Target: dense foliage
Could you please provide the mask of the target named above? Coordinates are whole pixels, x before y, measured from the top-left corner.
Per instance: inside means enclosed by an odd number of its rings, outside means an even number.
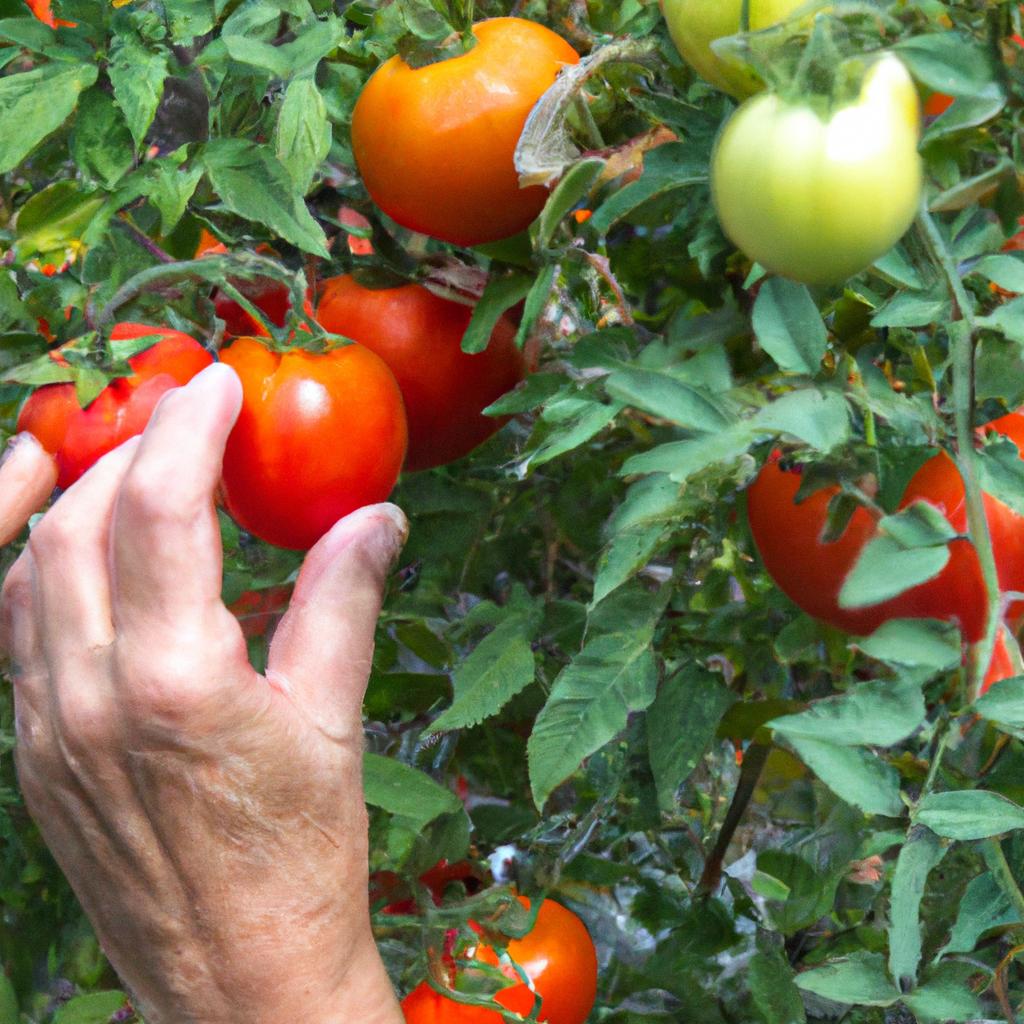
[[[366,286],[412,279],[449,298],[479,299],[462,347],[479,351],[508,310],[539,369],[490,411],[515,418],[467,460],[404,476],[394,494],[413,526],[385,607],[365,709],[372,869],[401,889],[375,900],[375,923],[394,982],[404,996],[432,971],[510,891],[557,897],[587,921],[600,953],[596,1019],[612,1024],[1013,1021],[1024,996],[1018,948],[1024,915],[1024,677],[1003,679],[979,697],[1000,621],[993,613],[965,651],[955,620],[893,620],[858,642],[799,611],[763,571],[748,529],[744,492],[774,448],[802,470],[803,491],[833,486],[826,529],[835,537],[860,508],[888,517],[847,582],[846,600],[868,606],[939,575],[966,527],[898,509],[908,481],[941,448],[960,459],[971,504],[983,489],[1024,515],[1024,465],[1010,440],[972,429],[1024,405],[1024,262],[1018,250],[1024,64],[1019,8],[1006,0],[856,0],[733,44],[781,95],[842,104],[858,94],[864,56],[888,49],[904,61],[922,96],[954,99],[922,132],[926,201],[903,242],[845,284],[810,287],[764,273],[724,237],[710,197],[711,147],[735,102],[699,79],[677,56],[655,2],[478,1],[474,18],[513,13],[556,30],[584,57],[535,107],[517,154],[530,183],[559,182],[528,234],[470,250],[405,231],[373,206],[355,167],[348,128],[361,85],[394,52],[423,64],[472,19],[460,5],[408,0],[59,0],[0,1],[0,439],[10,433],[31,386],[70,379],[85,404],[126,364],[106,343],[115,318],[167,325],[219,346],[213,287],[244,301],[244,282],[270,277],[287,285],[299,310],[308,284],[350,272]],[[13,770],[10,686],[0,696],[0,1024],[131,1020],[124,995],[20,802]],[[248,537],[224,515],[225,600],[240,610],[255,663],[301,557]],[[967,517],[990,608],[1000,601],[985,518]],[[474,864],[438,904],[416,879],[442,859]],[[791,545],[793,566],[813,565],[817,539]],[[193,259],[205,228],[228,249]],[[46,351],[76,338],[60,365]]]

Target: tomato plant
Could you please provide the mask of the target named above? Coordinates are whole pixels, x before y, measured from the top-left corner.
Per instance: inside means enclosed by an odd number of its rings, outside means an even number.
[[[707,81],[717,88],[738,98],[744,98],[756,92],[761,84],[756,74],[737,60],[731,60],[714,52],[710,45],[717,40],[740,33],[743,0],[661,0],[661,7],[673,42],[683,58]],[[806,4],[806,0],[749,0],[749,31],[759,31],[780,23]]]
[[[922,167],[918,149],[920,108],[916,86],[897,57],[886,56],[876,61],[865,74],[859,98],[823,119],[811,105],[766,92],[747,101],[726,124],[713,155],[711,177],[714,202],[724,231],[747,256],[771,271],[811,284],[837,284],[883,257],[909,228],[918,210],[922,184]]]
[[[475,44],[467,53],[414,69],[397,56],[390,58],[370,78],[360,95],[352,115],[352,147],[363,181],[376,204],[400,225],[458,245],[475,245],[502,239],[525,229],[541,210],[548,192],[541,186],[520,187],[512,156],[529,111],[565,65],[578,63],[579,56],[569,44],[546,27],[520,18],[493,18],[473,25]]]
[[[472,307],[440,297],[416,284],[376,289],[365,288],[348,274],[325,281],[315,317],[326,330],[351,338],[379,355],[395,375],[402,393],[409,425],[409,443],[405,469],[418,470],[451,462],[467,454],[494,433],[505,420],[482,415],[482,410],[516,385],[525,375],[525,360],[515,344],[516,327],[507,316],[499,319],[485,351],[474,354],[463,353],[461,343],[472,314]]]
[[[46,449],[56,455],[59,468],[58,486],[64,489],[73,483],[102,456],[144,429],[159,399],[168,391],[185,383],[213,361],[211,356],[196,340],[185,334],[165,328],[133,323],[120,323],[111,332],[112,347],[116,356],[118,342],[153,336],[158,339],[152,346],[129,357],[127,361],[133,372],[130,376],[114,378],[85,409],[80,406],[73,383],[48,384],[34,391],[23,406],[17,421],[17,429],[33,433]]]
[[[256,338],[239,338],[221,352],[221,360],[237,372],[243,385],[243,403],[237,424],[228,439],[223,467],[223,490],[226,507],[241,526],[272,544],[293,549],[307,549],[340,518],[357,508],[386,499],[397,480],[407,445],[407,428],[401,396],[393,375],[376,355],[360,345],[348,345],[320,354],[294,349],[280,354]]]
[[[534,927],[524,938],[511,940],[507,947],[507,955],[529,979],[529,985],[522,981],[515,967],[504,963],[500,969],[514,984],[495,993],[495,1002],[525,1017],[533,1010],[537,995],[542,1000],[538,1020],[552,1024],[582,1024],[589,1016],[595,1000],[597,980],[597,961],[595,948],[586,927],[578,916],[553,900],[545,900],[540,905]],[[496,1011],[460,1004],[437,992],[424,982],[404,999],[403,1008],[407,1024],[499,1024],[502,1018]],[[481,944],[470,954],[479,962],[497,966],[500,958],[491,947]],[[530,910],[530,900],[518,897],[523,906]]]

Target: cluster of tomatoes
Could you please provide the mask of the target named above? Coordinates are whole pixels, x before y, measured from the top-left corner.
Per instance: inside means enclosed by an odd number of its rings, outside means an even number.
[[[543,899],[537,908],[532,927],[522,938],[509,940],[503,956],[483,939],[484,929],[472,920],[469,926],[482,939],[462,954],[460,959],[496,970],[510,982],[494,994],[494,1001],[504,1009],[528,1018],[540,1000],[537,1020],[551,1024],[584,1024],[596,999],[597,975],[597,952],[585,925],[577,915],[552,899]],[[465,1004],[446,996],[424,981],[405,997],[401,1005],[407,1024],[502,1024],[501,1013],[483,1006]],[[443,861],[419,878],[437,906],[442,905],[447,888],[454,885],[473,892],[482,881],[468,862],[449,864]],[[383,913],[413,915],[418,909],[398,877],[388,872],[378,872],[371,880],[371,903],[382,905]],[[446,950],[442,958],[447,987],[467,993],[473,989],[476,971],[465,967],[457,969],[452,951]],[[518,895],[518,901],[527,913],[533,910],[532,900]]]

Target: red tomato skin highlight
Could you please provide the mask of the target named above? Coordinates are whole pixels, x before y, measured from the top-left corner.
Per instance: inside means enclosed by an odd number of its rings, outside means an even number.
[[[391,372],[377,356],[360,345],[345,346],[320,355],[294,350],[281,354],[270,351],[256,338],[239,338],[221,353],[221,360],[236,370],[243,384],[243,407],[225,448],[223,491],[228,511],[246,530],[277,546],[301,550],[309,548],[342,517],[360,507],[387,499],[397,479],[406,450],[407,430],[400,392]]]
[[[111,331],[114,352],[118,343],[152,335],[157,339],[152,346],[127,359],[133,375],[114,379],[84,410],[79,406],[73,383],[48,384],[34,391],[21,410],[17,429],[32,432],[44,447],[56,456],[59,470],[58,487],[69,487],[106,453],[143,431],[158,401],[166,392],[184,384],[212,362],[213,358],[196,340],[185,334],[162,327],[133,323],[120,323]],[[56,362],[64,362],[59,352],[51,354]]]
[[[461,342],[472,315],[472,307],[440,297],[416,284],[384,289],[366,289],[346,274],[325,281],[315,319],[327,330],[351,338],[379,355],[395,375],[403,396],[409,425],[409,446],[404,469],[414,471],[448,463],[463,457],[496,432],[506,420],[482,415],[481,410],[517,385],[527,372],[524,357],[515,344],[516,327],[506,316],[499,319],[485,351],[472,355],[461,351]]]

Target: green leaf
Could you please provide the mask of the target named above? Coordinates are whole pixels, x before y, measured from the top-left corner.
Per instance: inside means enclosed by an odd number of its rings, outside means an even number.
[[[276,46],[272,41],[282,12],[275,4],[250,3],[239,6],[225,22],[222,31],[223,44],[233,60],[249,65],[282,79],[287,79],[299,73],[312,70],[320,60],[344,41],[346,33],[344,22],[333,16],[320,20],[311,20],[297,28],[292,40]],[[262,33],[268,39],[260,39]]]
[[[0,1024],[18,1024],[19,1020],[18,1000],[13,985],[3,970],[0,970]]]
[[[878,524],[881,529],[905,549],[922,548],[943,545],[957,537],[957,533],[948,520],[934,504],[919,498],[896,514],[883,517]]]
[[[653,199],[663,197],[675,191],[705,184],[709,178],[707,162],[692,152],[689,144],[669,142],[645,154],[641,177],[611,195],[608,200],[601,204],[587,223],[589,228],[603,236],[617,222],[627,217],[645,203]]]
[[[108,72],[114,91],[114,98],[124,115],[128,127],[137,147],[141,147],[159,106],[168,72],[168,55],[166,50],[150,50],[133,36],[117,38],[112,49]]]
[[[719,674],[710,672],[696,664],[690,664],[664,682],[646,716],[648,753],[661,807],[668,809],[674,808],[676,792],[694,770],[714,737],[723,715],[737,700],[736,695],[725,686]]]
[[[657,549],[666,531],[665,523],[643,525],[616,533],[598,561],[591,604],[596,605],[632,577],[646,565]]]
[[[537,623],[534,615],[512,615],[496,627],[457,668],[453,675],[454,700],[451,705],[426,731],[426,735],[476,725],[499,712],[507,702],[533,682],[535,674],[535,665],[531,642]]]
[[[792,969],[782,956],[775,954],[770,956],[759,951],[750,961],[747,968],[747,979],[754,1005],[764,1024],[805,1024],[806,1020],[803,1001],[795,982]]]
[[[366,803],[408,820],[415,827],[422,828],[439,816],[460,811],[462,806],[458,797],[422,772],[394,759],[371,753],[364,753],[363,772],[364,795]]]
[[[815,701],[803,712],[774,719],[766,725],[790,739],[794,737],[846,745],[892,746],[915,731],[926,718],[926,708],[920,684],[911,680],[874,680],[855,685],[846,694]]]
[[[731,419],[712,396],[697,388],[691,387],[668,374],[645,370],[620,369],[611,374],[605,385],[609,394],[627,404],[691,430],[709,433],[720,431],[730,425]]]
[[[754,879],[758,892],[770,901],[767,908],[770,925],[787,936],[817,923],[832,908],[839,876],[830,877],[818,871],[804,858],[794,852],[769,849],[758,854]]]
[[[128,999],[124,992],[117,991],[101,991],[73,998],[58,1009],[51,1024],[107,1024],[111,1017],[123,1007]]]
[[[6,127],[0,135],[0,173],[11,171],[44,139],[63,124],[76,107],[80,93],[96,81],[99,69],[93,64],[70,65],[52,62],[25,72],[0,77],[0,122]]]
[[[523,462],[523,468],[528,469],[544,464],[583,445],[610,424],[622,409],[621,403],[606,404],[587,398],[568,397],[547,405],[543,415],[544,421],[553,413],[560,418],[554,421],[559,425],[533,450],[528,452]],[[563,413],[569,413],[569,418],[565,420],[560,419]]]
[[[955,626],[945,622],[924,619],[920,620],[892,620],[879,627],[870,637],[859,639],[856,645],[868,656],[891,664],[937,671],[953,668],[961,663],[961,646],[959,633]]]
[[[893,48],[910,69],[914,77],[934,91],[941,92],[954,96],[985,96],[997,82],[995,68],[986,48],[973,38],[957,31],[949,31],[915,35],[897,42]]]
[[[114,187],[132,167],[134,162],[134,150],[133,141],[122,113],[111,97],[98,87],[87,89],[81,96],[70,144],[71,155],[83,174],[98,181],[109,188]]]
[[[822,452],[827,452],[847,442],[851,436],[849,410],[844,397],[836,392],[807,388],[791,392],[761,409],[750,423],[751,427],[768,432],[796,437]]]
[[[462,339],[462,352],[477,353],[486,350],[493,331],[502,314],[524,299],[530,291],[533,284],[533,275],[517,273],[502,275],[493,275],[489,277],[483,293],[474,308],[470,322]]]
[[[577,203],[587,195],[605,166],[605,160],[597,158],[586,158],[575,163],[559,182],[549,197],[536,223],[536,245],[538,249],[546,249],[550,244],[555,232],[564,218]]]
[[[626,459],[620,471],[622,475],[649,473],[667,473],[673,481],[681,483],[712,465],[732,462],[747,451],[752,441],[752,436],[745,424],[689,441],[670,442]]]
[[[145,184],[144,193],[161,216],[160,228],[162,235],[168,235],[177,226],[185,212],[189,201],[195,192],[203,175],[202,166],[180,167],[171,157],[152,161],[148,166],[151,176]]]
[[[241,139],[218,139],[210,142],[203,149],[202,160],[213,187],[228,210],[265,226],[285,240],[306,252],[326,258],[328,253],[324,231],[310,214],[301,197],[296,194],[289,174],[269,148]]]
[[[844,609],[855,609],[879,604],[939,575],[948,563],[950,554],[948,546],[906,549],[891,537],[881,535],[873,538],[867,543],[843,583],[838,600],[839,606]]]
[[[1005,290],[1016,293],[1024,293],[1024,259],[1016,255],[1004,254],[984,257],[973,267],[973,272],[983,276]]]
[[[858,952],[845,958],[833,960],[821,966],[797,975],[795,984],[803,990],[836,1002],[851,1005],[888,1007],[897,1001],[899,994],[886,973],[884,958],[878,953]]]
[[[903,813],[904,806],[900,798],[899,777],[895,769],[867,750],[795,736],[786,738],[803,762],[841,799],[868,814],[898,817]]]
[[[975,710],[989,721],[1014,729],[1024,729],[1024,675],[999,681],[998,686],[994,686],[974,703]]]
[[[331,131],[325,102],[315,82],[309,78],[299,78],[292,81],[286,89],[279,113],[274,135],[274,143],[276,155],[291,177],[297,192],[304,195],[308,192],[315,174],[330,150]]]
[[[812,376],[817,373],[827,348],[827,331],[819,311],[807,288],[803,285],[781,278],[771,278],[761,287],[753,307],[753,327],[759,344],[784,372],[804,374]]]
[[[991,930],[1024,923],[999,884],[990,872],[971,879],[961,899],[957,917],[948,941],[941,951],[941,955],[952,953],[969,953],[974,951],[981,936]]]
[[[944,837],[960,840],[971,840],[985,838],[1024,828],[1024,809],[997,793],[976,790],[933,793],[925,796],[918,806],[914,819]]]
[[[36,257],[41,262],[63,263],[66,251],[80,242],[93,219],[103,205],[104,196],[83,191],[79,182],[72,180],[60,180],[38,191],[21,207],[16,224],[16,249],[20,260],[25,261]]]
[[[1006,438],[989,444],[976,453],[976,463],[979,474],[979,481],[985,492],[997,498],[1020,515],[1024,515],[1024,460],[1013,441]]]
[[[951,314],[951,307],[947,292],[942,288],[938,286],[930,290],[916,291],[900,291],[887,303],[880,308],[871,319],[871,325],[876,328],[893,327],[918,327],[932,323],[949,321]]]
[[[974,1022],[986,1017],[980,1002],[971,990],[970,981],[979,973],[977,964],[952,961],[941,964],[930,973],[924,984],[903,998],[904,1003],[913,1013],[920,1024],[949,1024],[953,1022]]]
[[[919,919],[921,903],[929,874],[940,863],[948,849],[933,833],[923,829],[912,829],[911,834],[899,853],[892,883],[889,936],[890,949],[889,970],[892,977],[905,989],[915,984],[922,951],[922,933]]]
[[[592,612],[592,626],[595,615],[618,618],[617,631],[595,636],[557,677],[547,701],[536,720],[527,746],[531,788],[536,806],[541,809],[553,790],[580,766],[581,762],[616,736],[625,726],[629,713],[645,710],[655,699],[657,688],[657,669],[651,643],[664,598],[645,596],[640,602],[634,592],[626,591],[615,594]]]

